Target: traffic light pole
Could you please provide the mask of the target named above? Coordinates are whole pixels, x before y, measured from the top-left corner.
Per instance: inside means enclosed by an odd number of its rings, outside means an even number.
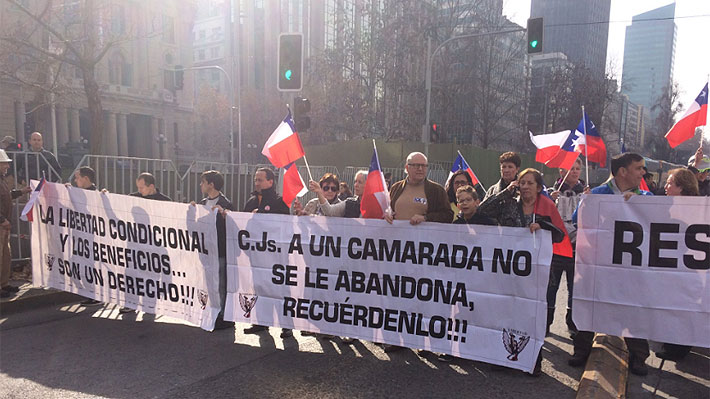
[[[229,91],[230,109],[230,133],[229,137],[230,147],[230,163],[234,164],[234,111],[235,107],[234,100],[235,100],[234,89],[230,75],[225,69],[219,66],[199,66],[197,67],[190,67],[182,68],[182,71],[214,69],[221,71],[225,76],[230,89]],[[240,122],[238,132],[239,151],[238,158],[240,164],[241,162],[241,144],[242,140],[241,123],[241,109],[239,109]]]
[[[426,120],[422,130],[422,138],[425,145],[425,155],[429,156],[429,146],[430,142],[429,137],[430,121],[431,99],[431,88],[432,62],[434,57],[438,51],[451,42],[462,39],[469,38],[487,36],[517,32],[522,32],[527,29],[521,27],[519,28],[511,29],[462,35],[449,38],[437,46],[433,52],[431,52],[431,38],[428,39],[428,54],[426,74],[426,80],[425,87],[427,92],[426,105]]]

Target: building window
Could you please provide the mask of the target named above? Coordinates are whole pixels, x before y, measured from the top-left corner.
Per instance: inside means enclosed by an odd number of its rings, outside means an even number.
[[[212,59],[219,58],[219,52],[220,48],[218,47],[214,47],[210,49],[211,51],[211,57]]]
[[[206,36],[206,31],[204,30],[200,30],[199,33],[199,40],[201,41],[205,40]]]
[[[169,43],[175,43],[175,37],[174,20],[172,16],[163,15],[162,20],[163,18],[163,24],[162,37],[164,42]]]
[[[109,71],[109,83],[119,85],[128,86],[132,86],[132,66],[125,61],[125,57],[118,51],[112,54],[108,61]]]
[[[115,35],[121,35],[125,33],[125,9],[123,5],[115,4],[111,4],[111,32]]]
[[[205,51],[204,49],[200,49],[199,51],[198,49],[198,60],[201,61],[205,59]]]
[[[212,31],[213,40],[221,40],[222,38],[222,27],[214,27]]]

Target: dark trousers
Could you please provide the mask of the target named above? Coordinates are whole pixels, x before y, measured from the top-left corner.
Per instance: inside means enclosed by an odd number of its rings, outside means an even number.
[[[219,257],[219,270],[218,274],[219,282],[219,294],[220,308],[220,312],[218,317],[223,320],[225,307],[226,300],[227,286],[226,282],[227,278],[226,265],[226,257]]]
[[[643,362],[650,356],[648,341],[646,339],[628,338],[624,338],[629,352],[629,359],[630,363]],[[586,331],[578,331],[573,338],[574,355],[589,356],[595,334],[594,332]]]
[[[565,275],[568,292],[567,309],[567,323],[573,325],[571,317],[572,300],[573,296],[574,272],[574,258],[559,257],[555,256],[551,264],[549,280],[547,290],[547,299],[548,315],[547,322],[548,330],[554,319],[554,312],[556,304],[556,296],[561,283],[561,279],[563,274]]]

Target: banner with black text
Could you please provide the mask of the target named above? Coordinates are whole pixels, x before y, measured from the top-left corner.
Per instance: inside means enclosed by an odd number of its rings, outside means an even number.
[[[621,195],[587,195],[580,205],[573,307],[574,321],[579,329],[627,337],[644,338],[656,341],[704,347],[710,347],[710,197],[667,197],[633,196],[626,202]]]
[[[54,288],[149,313],[182,319],[211,331],[219,311],[218,276],[218,262],[215,213],[204,207],[172,202],[163,202],[88,190],[46,182],[34,207],[34,220],[32,224],[32,260],[34,285]]]
[[[502,365],[531,372],[544,339],[546,323],[546,289],[552,252],[551,237],[548,231],[539,231],[534,235],[526,228],[517,228],[429,223],[413,226],[406,222],[396,221],[391,225],[382,220],[315,217],[237,213],[227,213],[227,296],[225,319],[256,324],[344,336],[426,350]]]

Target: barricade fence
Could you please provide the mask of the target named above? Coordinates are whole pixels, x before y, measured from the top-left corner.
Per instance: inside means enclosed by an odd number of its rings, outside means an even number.
[[[73,182],[75,172],[83,166],[90,166],[96,173],[96,186],[100,189],[105,189],[112,193],[129,194],[137,191],[136,180],[141,173],[151,173],[155,178],[157,188],[175,202],[199,202],[203,197],[200,187],[201,176],[204,171],[217,170],[224,176],[225,183],[222,192],[234,205],[235,209],[242,210],[253,189],[253,176],[259,167],[274,167],[263,164],[235,164],[204,161],[194,161],[185,167],[180,168],[171,160],[98,155],[85,155],[72,171],[66,181]],[[56,170],[41,153],[23,152],[7,152],[14,161],[5,179],[9,188],[22,188],[32,179],[39,179],[43,176],[49,181],[63,183],[61,170]],[[29,224],[20,220],[21,212],[30,196],[26,195],[13,203],[11,244],[13,261],[29,260],[30,255],[30,231]],[[311,177],[317,182],[325,173],[333,173],[343,182],[347,183],[352,192],[355,174],[360,170],[369,170],[368,166],[359,167],[347,166],[341,173],[335,166],[310,166],[310,177],[306,166],[297,166],[306,186]],[[431,162],[428,171],[428,178],[444,186],[449,174],[451,163],[441,162]],[[406,175],[403,163],[400,167],[383,168],[383,174],[391,173],[391,183],[404,179]],[[277,180],[276,187],[277,192],[281,193],[283,169],[275,170]],[[298,200],[304,205],[316,195],[310,191]],[[658,169],[667,169],[678,165],[663,164]]]

